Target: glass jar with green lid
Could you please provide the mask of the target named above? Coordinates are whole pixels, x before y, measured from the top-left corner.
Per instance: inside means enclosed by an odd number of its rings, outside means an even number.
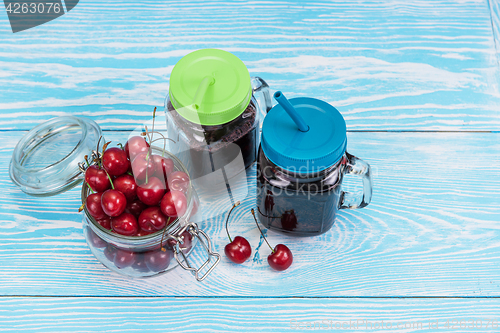
[[[165,101],[165,110],[170,150],[181,159],[188,169],[191,176],[201,188],[210,188],[212,193],[219,183],[234,183],[234,179],[240,178],[248,172],[249,168],[256,160],[259,143],[259,128],[260,114],[269,111],[272,106],[267,83],[259,77],[251,77],[247,68],[239,58],[228,52],[216,49],[202,49],[191,53],[182,58],[174,67],[170,77],[169,92]]]

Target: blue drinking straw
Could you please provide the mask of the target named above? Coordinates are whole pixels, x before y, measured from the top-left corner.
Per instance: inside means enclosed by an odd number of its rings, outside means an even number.
[[[301,132],[306,132],[309,130],[309,126],[307,125],[302,117],[290,103],[286,97],[285,97],[281,91],[277,91],[276,93],[275,91],[274,97],[278,103],[279,103],[292,119],[296,124]]]

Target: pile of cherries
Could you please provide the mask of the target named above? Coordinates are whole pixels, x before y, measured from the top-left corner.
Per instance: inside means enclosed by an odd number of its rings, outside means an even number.
[[[85,203],[86,210],[103,227],[123,236],[144,236],[162,230],[180,216],[184,215],[187,209],[187,201],[186,197],[190,182],[189,176],[185,172],[179,171],[174,171],[174,162],[169,158],[153,154],[147,141],[142,136],[133,136],[128,140],[123,149],[118,147],[107,148],[109,143],[104,145],[102,156],[94,159],[93,164],[88,166],[85,172],[85,180],[93,193],[88,196]]]

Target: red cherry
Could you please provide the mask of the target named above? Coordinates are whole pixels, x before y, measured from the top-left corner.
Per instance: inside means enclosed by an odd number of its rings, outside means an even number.
[[[148,235],[155,233],[153,232],[148,232],[141,229],[140,229],[136,235],[134,236],[140,237]]]
[[[105,248],[103,252],[105,256],[109,261],[113,262],[116,254],[116,248],[113,246],[109,244],[108,244],[106,248]]]
[[[227,257],[236,264],[240,264],[246,261],[251,255],[252,250],[250,245],[248,241],[244,238],[240,236],[236,236],[232,242],[226,245],[224,250]]]
[[[154,272],[159,272],[163,271],[167,269],[173,256],[173,253],[167,249],[165,252],[160,250],[155,250],[157,251],[152,251],[144,253],[144,259],[148,268]]]
[[[281,220],[282,229],[290,231],[294,230],[297,226],[297,218],[293,210],[290,211],[287,211],[282,215]]]
[[[268,262],[271,267],[276,270],[281,271],[285,270],[290,267],[293,261],[293,257],[291,252],[289,248],[283,244],[279,244],[274,248],[274,252],[268,256]]]
[[[145,256],[141,253],[136,253],[135,256],[135,260],[131,267],[132,268],[137,271],[142,273],[146,273],[150,271],[146,264],[144,257]]]
[[[185,172],[179,171],[174,171],[167,177],[168,179],[168,188],[171,190],[186,192],[189,186],[189,181],[190,181],[189,177]]]
[[[99,168],[95,165],[91,165],[86,169],[85,174],[85,181],[90,187],[94,192],[103,192],[110,188],[111,184],[107,174],[105,170]]]
[[[134,159],[139,153],[146,152],[149,150],[149,145],[145,139],[145,138],[138,136],[134,136],[130,138],[129,138],[126,144],[125,145],[125,150],[126,156],[131,160],[129,161],[133,161]]]
[[[90,215],[96,219],[102,219],[108,216],[104,213],[104,212],[101,205],[101,199],[102,193],[94,193],[90,195],[86,198],[85,205]]]
[[[146,184],[139,186],[137,190],[137,195],[140,200],[147,205],[151,206],[156,205],[159,203],[165,193],[165,184],[160,181],[157,177],[151,177]]]
[[[135,259],[135,253],[131,251],[119,249],[116,249],[115,253],[114,262],[115,266],[120,269],[122,269],[130,266],[134,263]]]
[[[156,175],[158,178],[167,180],[167,177],[172,173],[174,169],[174,165],[173,161],[169,158],[166,158],[159,155],[152,155],[153,162],[155,166],[155,171]]]
[[[146,179],[146,173],[150,179],[154,175],[155,167],[154,162],[153,164],[152,158],[148,157],[148,153],[141,153],[136,156],[132,162],[132,170],[135,178],[138,183],[140,183]]]
[[[114,217],[118,216],[124,212],[127,203],[125,195],[121,192],[113,189],[105,191],[102,195],[101,200],[102,210],[109,216]]]
[[[136,195],[137,187],[134,177],[128,174],[125,174],[118,177],[113,181],[114,187],[117,190],[121,192],[126,196],[127,202],[130,202],[135,199]]]
[[[184,193],[179,191],[171,190],[164,195],[160,203],[160,207],[162,212],[166,215],[172,217],[176,217],[184,215],[186,211],[187,207],[187,201]]]
[[[192,246],[192,235],[189,231],[185,230],[178,238],[182,239],[180,240],[183,242],[179,244],[179,248],[185,253],[189,252]],[[177,241],[171,238],[170,237],[167,241],[166,247],[169,249],[173,249]]]
[[[138,218],[142,211],[149,207],[138,199],[135,200],[129,203],[127,199],[127,205],[124,212],[134,215],[134,217]]]
[[[106,218],[96,220],[102,227],[108,230],[112,229],[111,228],[111,222],[112,218],[108,216],[104,217]]]
[[[137,233],[139,229],[136,218],[131,214],[127,213],[124,213],[112,219],[111,226],[114,231],[119,234],[127,236],[133,236]]]
[[[154,232],[160,230],[164,228],[167,222],[167,217],[163,214],[158,206],[153,206],[155,207],[150,207],[144,210],[140,215],[138,221],[139,225],[141,229],[147,232]]]
[[[112,147],[107,149],[104,153],[102,157],[102,164],[105,170],[107,171],[109,175],[114,176],[119,176],[127,172],[130,163],[125,152],[121,149],[116,147]]]

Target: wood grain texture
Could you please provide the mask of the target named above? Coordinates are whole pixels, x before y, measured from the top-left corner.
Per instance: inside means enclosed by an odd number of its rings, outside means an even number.
[[[179,268],[161,277],[144,280],[132,280],[111,273],[94,258],[87,247],[81,229],[81,214],[77,213],[80,201],[78,188],[51,198],[33,198],[25,195],[11,183],[7,173],[13,147],[23,133],[19,132],[0,133],[0,180],[3,190],[0,194],[0,295],[123,296],[159,295],[178,296],[302,296],[306,297],[357,296],[499,296],[500,222],[500,133],[348,133],[348,151],[372,164],[375,184],[373,202],[362,210],[341,211],[333,228],[323,235],[310,238],[293,238],[269,232],[270,243],[286,243],[294,253],[294,263],[288,271],[278,273],[271,270],[265,261],[270,249],[260,247],[258,258],[238,266],[231,263],[224,257],[218,267],[204,283],[196,283],[192,276]],[[259,235],[249,211],[254,205],[254,189],[249,198],[233,212],[231,226],[233,235],[245,235],[254,248],[259,244]],[[201,226],[212,237],[217,251],[222,252],[227,240],[221,215]],[[127,132],[106,132],[106,139],[116,142],[125,140]],[[358,189],[362,186],[357,179],[346,179],[345,187]]]
[[[338,107],[347,120],[349,129],[366,130],[500,130],[500,115],[499,70],[488,0],[447,1],[344,1],[261,1],[257,2],[237,1],[120,1],[93,1],[80,2],[71,12],[50,23],[12,35],[5,11],[0,11],[0,129],[29,129],[42,120],[66,113],[93,117],[104,129],[127,129],[149,117],[154,106],[162,107],[168,87],[168,78],[175,63],[184,55],[199,48],[220,48],[233,52],[245,62],[252,74],[264,77],[275,90],[283,90],[289,97],[308,96],[323,99]],[[489,0],[493,7],[497,9],[497,0]]]
[[[0,330],[16,332],[104,332],[255,332],[273,332],[308,331],[314,330],[352,332],[366,331],[373,332],[498,332],[500,301],[495,299],[304,299],[258,298],[254,299],[222,298],[207,299],[203,298],[37,298],[7,298],[0,299]],[[481,319],[483,328],[478,328]],[[457,320],[452,330],[453,320]],[[450,325],[446,328],[447,319]]]

